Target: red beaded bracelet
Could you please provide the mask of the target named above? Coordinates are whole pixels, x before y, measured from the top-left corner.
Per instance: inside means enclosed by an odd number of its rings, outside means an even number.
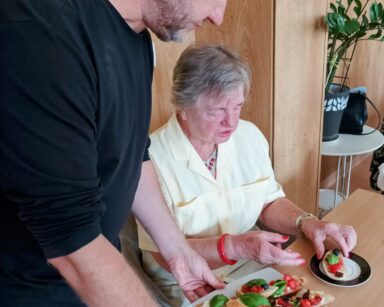
[[[224,243],[225,237],[229,235],[230,234],[223,234],[219,239],[217,245],[217,247],[218,253],[221,259],[226,263],[230,265],[233,265],[237,263],[237,260],[231,260],[225,255],[224,248]]]

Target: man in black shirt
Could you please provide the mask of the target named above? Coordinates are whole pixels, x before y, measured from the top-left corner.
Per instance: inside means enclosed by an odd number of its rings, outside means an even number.
[[[153,238],[189,298],[193,299],[205,293],[204,286],[220,287],[221,283],[210,272],[206,263],[186,243],[162,202],[158,182],[145,182],[154,169],[147,153],[151,102],[151,86],[153,63],[151,39],[147,27],[163,40],[180,40],[184,32],[202,24],[206,20],[219,25],[222,21],[226,0],[2,0],[0,4],[0,283],[0,306],[82,306],[77,293],[88,306],[154,306],[153,302],[140,282],[119,252],[119,232],[131,208]],[[139,190],[134,201],[139,178],[145,190]]]

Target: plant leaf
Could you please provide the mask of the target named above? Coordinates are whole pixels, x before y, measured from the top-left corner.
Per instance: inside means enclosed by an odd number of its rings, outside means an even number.
[[[382,20],[383,16],[383,7],[382,3],[379,3],[378,6],[378,18],[381,18]]]
[[[377,19],[379,18],[381,14],[380,10],[379,5],[376,1],[373,5],[373,6],[375,13],[376,19]]]
[[[337,9],[335,5],[332,3],[330,3],[330,7],[333,12],[337,13]]]
[[[374,40],[380,37],[382,33],[382,29],[379,28],[377,32],[378,33],[373,34],[368,37],[368,39],[373,40]]]
[[[357,38],[360,38],[365,36],[366,35],[366,31],[361,31],[363,32],[358,32],[357,34]]]
[[[338,15],[336,20],[337,24],[338,31],[343,33],[344,31],[345,33],[345,19],[340,15]]]
[[[370,7],[369,12],[371,22],[375,22],[377,21],[377,17],[376,13],[377,9],[375,8],[377,5],[377,3],[373,3]]]
[[[357,7],[361,9],[362,7],[361,1],[359,0],[354,0],[355,3]]]
[[[338,13],[345,18],[346,9],[342,6],[339,6],[337,10]]]
[[[360,18],[361,12],[361,8],[360,8],[356,6],[356,7],[353,8],[353,10],[358,18],[359,16]]]
[[[345,23],[345,32],[350,35],[351,35],[359,31],[360,25],[359,21],[356,19],[350,19],[352,20],[347,20]]]

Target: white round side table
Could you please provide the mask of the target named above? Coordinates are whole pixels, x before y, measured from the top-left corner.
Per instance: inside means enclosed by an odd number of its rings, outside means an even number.
[[[378,129],[372,133],[364,135],[340,134],[337,140],[326,142],[322,142],[321,155],[326,156],[335,156],[339,157],[338,161],[338,165],[335,190],[321,189],[319,195],[319,207],[324,210],[329,210],[334,208],[343,200],[349,196],[352,165],[352,157],[354,156],[372,152],[384,144],[384,136]],[[374,128],[368,126],[364,126],[363,133],[366,133],[374,130]],[[341,178],[341,183],[339,183]]]

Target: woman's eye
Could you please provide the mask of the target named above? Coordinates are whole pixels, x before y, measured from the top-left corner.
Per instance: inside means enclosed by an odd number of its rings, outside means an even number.
[[[215,109],[217,110],[212,110],[207,113],[211,116],[219,116],[223,114],[224,112],[224,110],[220,109]]]

